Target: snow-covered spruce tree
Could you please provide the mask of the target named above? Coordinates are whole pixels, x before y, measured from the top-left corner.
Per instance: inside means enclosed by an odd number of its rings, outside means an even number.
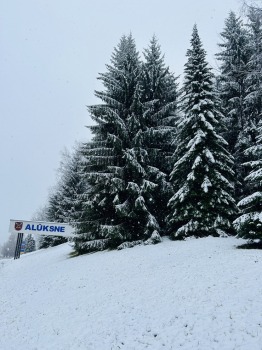
[[[251,54],[248,64],[248,69],[246,81],[247,87],[247,93],[244,100],[245,106],[245,110],[247,117],[246,125],[245,126],[246,132],[249,136],[249,142],[250,146],[255,145],[257,133],[258,124],[262,114],[262,8],[260,11],[253,8],[250,8],[248,15],[249,43],[249,50]]]
[[[249,174],[245,179],[249,184],[250,192],[248,196],[247,196],[238,203],[238,206],[243,214],[240,217],[236,219],[234,223],[237,230],[238,236],[247,239],[258,239],[262,242],[262,124],[260,121],[260,125],[258,129],[257,144],[247,149],[246,152],[250,156],[252,156],[254,160],[251,161],[244,164],[246,166],[251,170]]]
[[[48,213],[51,219],[51,216],[55,221],[67,223],[71,224],[80,219],[83,212],[82,202],[78,199],[85,193],[87,185],[85,180],[82,175],[81,159],[82,155],[82,144],[77,144],[72,152],[70,153],[67,151],[64,152],[62,160],[60,164],[59,173],[60,178],[58,182],[57,190],[53,197],[51,196],[50,204]]]
[[[234,174],[231,168],[233,164],[232,157],[226,149],[227,143],[216,131],[221,118],[220,114],[216,109],[215,96],[213,85],[213,76],[206,60],[206,54],[204,50],[195,24],[191,40],[191,48],[187,52],[188,61],[185,65],[185,77],[182,98],[182,117],[178,129],[178,141],[177,148],[173,156],[174,160],[174,167],[171,173],[171,180],[173,184],[175,193],[168,203],[170,213],[168,217],[170,236],[174,239],[182,239],[189,236],[201,237],[210,235],[221,236],[232,231],[231,220],[236,211],[236,206],[231,194],[233,190],[232,182]]]
[[[143,105],[143,109],[145,121],[144,121],[148,128],[145,137],[145,142],[148,149],[150,160],[153,165],[165,172],[170,171],[170,166],[166,159],[167,156],[172,154],[175,147],[172,146],[174,139],[176,122],[177,98],[177,89],[178,85],[174,76],[165,65],[164,58],[159,45],[155,36],[151,40],[148,48],[144,50],[144,55],[145,61],[142,66],[141,83],[141,101]]]
[[[122,37],[118,46],[112,54],[111,65],[107,65],[107,72],[100,75],[100,79],[103,83],[105,89],[101,92],[96,91],[95,94],[103,103],[89,107],[90,115],[98,125],[91,127],[94,137],[85,150],[86,162],[86,174],[89,185],[89,191],[84,220],[77,225],[77,234],[74,240],[76,251],[81,254],[92,251],[101,250],[108,248],[121,248],[143,242],[160,241],[158,221],[150,211],[150,203],[153,199],[152,192],[156,190],[157,184],[151,181],[153,169],[149,164],[149,159],[147,151],[144,146],[144,133],[146,126],[144,121],[142,105],[140,101],[141,88],[140,83],[141,65],[133,37],[130,35]]]
[[[250,51],[248,43],[248,33],[241,20],[235,13],[231,11],[228,17],[225,21],[225,27],[221,35],[222,42],[219,45],[221,51],[216,55],[220,63],[220,74],[218,77],[218,84],[220,96],[222,102],[223,112],[226,118],[226,131],[224,136],[229,145],[229,150],[234,157],[235,183],[236,197],[239,198],[245,193],[244,182],[245,173],[241,165],[244,161],[243,154],[244,149],[248,146],[249,139],[247,123],[248,123],[248,115],[245,106],[245,99],[247,95],[247,84],[248,64],[250,56]]]
[[[176,79],[166,66],[164,60],[160,47],[154,35],[148,48],[144,50],[144,55],[145,61],[142,66],[141,81],[141,100],[143,107],[144,122],[146,127],[144,133],[144,144],[148,154],[150,166],[154,168],[152,181],[158,184],[157,191],[152,192],[154,199],[151,203],[152,209],[163,231],[165,220],[167,213],[167,203],[172,194],[172,187],[168,180],[168,175],[171,171],[169,158],[175,150],[175,136],[176,130],[175,126],[176,122],[177,96],[177,84]]]
[[[25,239],[25,253],[27,253],[32,252],[36,250],[36,245],[35,240],[32,234],[28,234]]]
[[[46,221],[55,222],[63,222],[59,217],[59,207],[62,200],[60,193],[58,188],[57,188],[53,190],[48,199],[47,209],[46,216]],[[38,245],[39,249],[41,249],[56,246],[63,243],[67,242],[67,239],[63,237],[59,236],[55,236],[51,235],[52,236],[43,235],[39,240]]]
[[[58,171],[59,175],[58,182],[49,197],[46,212],[46,221],[74,224],[78,220],[80,220],[83,213],[83,204],[80,197],[86,192],[86,183],[81,174],[81,151],[82,145],[80,144],[75,147],[72,153],[65,151]],[[40,242],[40,248],[45,248],[51,246],[55,246],[66,242],[68,238],[57,236],[43,236]]]

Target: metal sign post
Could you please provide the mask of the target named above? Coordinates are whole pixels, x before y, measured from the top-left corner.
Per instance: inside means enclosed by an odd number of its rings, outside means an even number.
[[[16,248],[15,250],[14,259],[19,259],[20,257],[21,247],[23,239],[23,233],[21,232],[19,232],[17,238]]]

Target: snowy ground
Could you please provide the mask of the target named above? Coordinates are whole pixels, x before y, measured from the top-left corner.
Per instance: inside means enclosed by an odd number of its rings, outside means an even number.
[[[262,250],[238,250],[234,247],[242,242],[233,238],[206,238],[181,242],[174,242],[167,240],[156,246],[142,246],[120,251],[102,252],[69,259],[70,246],[65,245],[36,252],[22,256],[20,260],[0,260],[0,350],[44,350],[72,350],[76,349],[93,350],[127,349],[132,350],[148,349],[233,350],[262,350]]]

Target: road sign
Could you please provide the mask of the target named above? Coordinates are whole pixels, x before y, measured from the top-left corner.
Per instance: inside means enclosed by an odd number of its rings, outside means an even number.
[[[11,220],[10,219],[9,233],[18,233],[16,247],[14,256],[14,260],[20,258],[20,253],[24,253],[25,249],[25,245],[23,245],[23,234],[26,233],[51,236],[72,237],[74,236],[74,229],[71,225],[64,223],[45,222],[39,221]]]
[[[74,228],[70,225],[66,223],[60,223],[48,222],[36,221],[14,220],[10,220],[9,232],[12,233],[17,233],[19,232],[36,234],[41,235],[55,236],[70,237],[74,236]]]

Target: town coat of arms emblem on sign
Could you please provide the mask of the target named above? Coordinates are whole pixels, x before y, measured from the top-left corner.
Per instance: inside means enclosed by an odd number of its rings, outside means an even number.
[[[20,231],[21,230],[23,226],[23,222],[15,222],[15,229],[16,231]]]

